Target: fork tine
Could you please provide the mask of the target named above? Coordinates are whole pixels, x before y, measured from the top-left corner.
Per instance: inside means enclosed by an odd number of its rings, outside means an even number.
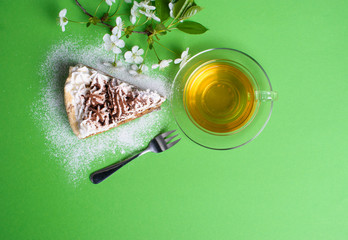
[[[166,132],[160,135],[160,136],[164,138],[168,136],[177,130],[173,130],[173,131]]]
[[[178,133],[177,135],[175,135],[171,137],[165,139],[166,144],[167,143],[171,141],[173,139],[179,135]]]
[[[167,145],[167,149],[171,148],[172,147],[176,144],[181,140],[181,138],[177,140],[168,144]]]

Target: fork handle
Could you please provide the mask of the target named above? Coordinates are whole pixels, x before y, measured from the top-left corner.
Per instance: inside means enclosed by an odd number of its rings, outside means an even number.
[[[125,165],[133,160],[142,154],[144,152],[141,152],[125,160],[121,161],[109,166],[97,171],[96,171],[90,175],[90,180],[93,182],[91,183],[97,184],[103,181],[110,176],[115,172]]]

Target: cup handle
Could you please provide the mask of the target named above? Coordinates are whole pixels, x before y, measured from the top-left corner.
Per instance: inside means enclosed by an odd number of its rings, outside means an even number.
[[[278,100],[278,92],[274,91],[255,91],[255,99],[260,101],[263,102],[270,101],[274,101]]]

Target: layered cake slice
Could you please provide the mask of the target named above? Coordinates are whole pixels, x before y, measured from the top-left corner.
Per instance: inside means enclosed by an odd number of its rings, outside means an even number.
[[[165,99],[154,91],[146,90],[142,90],[138,88],[90,67],[80,64],[70,68],[68,77],[65,84],[64,93],[65,104],[70,124],[74,133],[81,139],[103,132],[140,117],[155,110],[160,108]]]

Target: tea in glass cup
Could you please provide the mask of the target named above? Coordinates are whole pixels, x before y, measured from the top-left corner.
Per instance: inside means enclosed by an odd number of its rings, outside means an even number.
[[[227,61],[212,60],[206,63],[198,68],[191,76],[187,82],[184,92],[184,102],[189,116],[196,125],[209,132],[220,133],[226,133],[234,131],[245,125],[251,118],[255,109],[256,104],[254,104],[255,97],[252,82],[245,73],[232,64]]]
[[[204,50],[190,58],[188,62],[179,70],[175,77],[172,87],[171,103],[173,114],[178,125],[185,135],[194,142],[204,147],[219,150],[224,150],[236,148],[242,146],[256,138],[262,132],[270,118],[273,107],[273,103],[277,98],[277,92],[273,91],[270,81],[266,73],[259,63],[252,57],[236,49],[220,48]]]

